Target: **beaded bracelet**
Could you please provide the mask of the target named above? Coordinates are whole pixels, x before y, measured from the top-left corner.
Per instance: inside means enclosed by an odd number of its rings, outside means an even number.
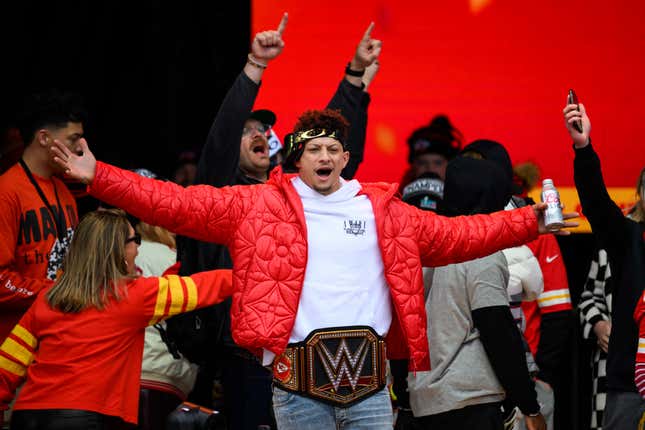
[[[267,68],[267,64],[264,64],[260,62],[253,57],[251,53],[249,53],[247,57],[247,59],[248,63],[252,65],[261,69],[265,69]]]

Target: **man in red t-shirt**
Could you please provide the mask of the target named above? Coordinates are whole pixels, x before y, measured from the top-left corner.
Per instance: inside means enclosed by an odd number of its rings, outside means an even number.
[[[83,122],[85,115],[78,96],[53,90],[31,96],[26,100],[18,120],[20,131],[25,144],[25,149],[21,160],[8,169],[0,178],[0,235],[3,239],[0,243],[0,344],[8,334],[31,304],[40,290],[51,284],[60,268],[75,226],[79,223],[75,200],[65,184],[54,175],[61,173],[61,169],[54,163],[50,148],[55,138],[74,151],[78,151],[78,142],[83,134]]]

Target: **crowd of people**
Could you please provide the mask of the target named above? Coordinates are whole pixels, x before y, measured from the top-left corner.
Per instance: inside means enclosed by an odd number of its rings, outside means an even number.
[[[526,195],[540,176],[532,166],[513,166],[511,156],[502,143],[480,139],[469,143],[444,114],[412,133],[408,140],[409,166],[400,184],[362,183],[353,178],[363,159],[370,99],[368,90],[379,69],[381,42],[371,36],[375,25],[370,23],[326,108],[304,112],[282,142],[272,130],[278,118],[272,110],[253,108],[265,69],[282,54],[288,17],[285,13],[277,29],[256,33],[245,65],[221,104],[199,157],[185,156],[170,182],[145,169],[125,170],[96,160],[82,132],[87,116],[77,95],[53,90],[27,97],[18,122],[25,149],[20,160],[0,177],[0,410],[11,429],[178,429],[178,413],[198,410],[208,418],[202,428],[245,429],[552,429],[558,377],[571,336],[569,322],[573,307],[564,263],[555,235],[567,235],[577,213],[564,213],[564,227],[554,232],[544,224],[545,203],[535,203]],[[603,182],[600,161],[591,144],[591,124],[583,104],[567,104],[561,114],[573,144],[575,185],[599,246],[579,308],[584,338],[595,338],[592,428],[615,430],[644,428],[645,419],[645,168],[638,177],[636,204],[627,217],[611,199]],[[100,205],[80,218],[69,181],[81,182]]]

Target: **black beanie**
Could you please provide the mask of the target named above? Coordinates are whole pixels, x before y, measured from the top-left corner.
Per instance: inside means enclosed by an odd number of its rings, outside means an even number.
[[[462,135],[451,123],[448,117],[444,115],[437,115],[431,120],[430,124],[415,130],[407,140],[409,149],[408,162],[412,163],[417,156],[430,153],[439,154],[443,156],[448,160],[454,158],[458,153],[460,149],[462,140]]]

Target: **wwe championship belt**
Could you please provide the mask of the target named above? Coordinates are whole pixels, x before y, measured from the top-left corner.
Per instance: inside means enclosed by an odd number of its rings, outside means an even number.
[[[274,359],[273,368],[274,381],[280,388],[301,394],[338,406],[347,407],[381,390],[385,385],[385,343],[374,331],[371,327],[361,326],[320,329],[311,332],[304,342],[289,345],[284,353]]]

